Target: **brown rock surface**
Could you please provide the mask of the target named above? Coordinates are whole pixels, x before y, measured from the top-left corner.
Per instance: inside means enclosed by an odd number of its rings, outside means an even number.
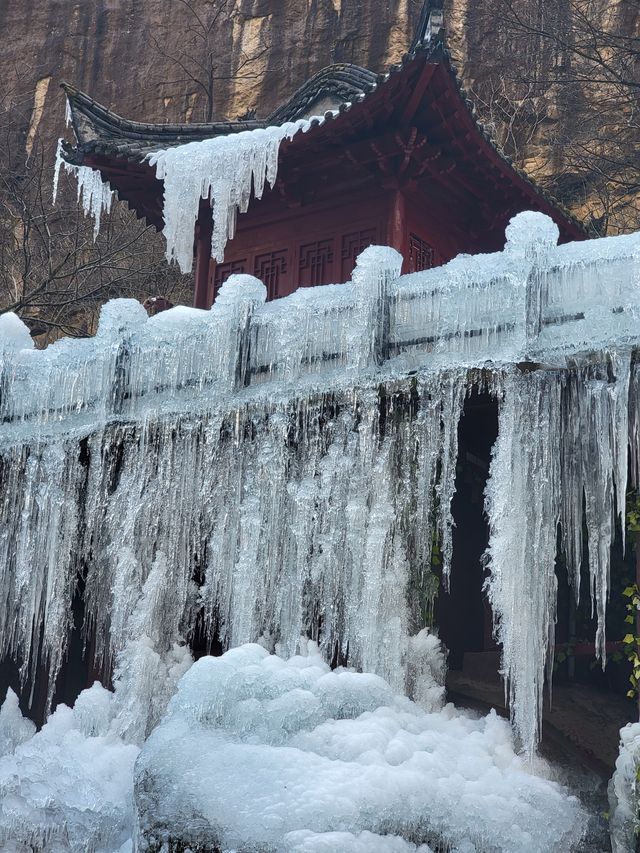
[[[31,134],[41,120],[48,133],[59,135],[63,127],[64,98],[57,84],[65,78],[117,112],[131,118],[155,121],[202,118],[203,97],[197,86],[185,80],[169,56],[177,56],[180,50],[197,55],[197,50],[186,47],[191,16],[180,0],[48,0],[44,3],[33,0],[0,0],[0,19],[3,36],[0,45],[0,78],[4,95],[22,101],[25,117],[31,116]],[[252,108],[265,115],[311,75],[332,62],[351,61],[379,70],[398,60],[406,50],[421,9],[421,0],[382,1],[378,0],[233,0],[215,36],[220,48],[216,71],[221,77],[233,78],[244,57],[258,56],[246,66],[243,80],[221,79],[216,87],[216,115],[234,118]],[[211,15],[223,0],[194,0],[194,8],[204,15]]]

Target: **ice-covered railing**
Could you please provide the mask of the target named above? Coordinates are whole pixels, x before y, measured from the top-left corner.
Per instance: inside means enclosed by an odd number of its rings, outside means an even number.
[[[507,229],[505,250],[497,254],[458,257],[445,266],[401,277],[393,287],[390,332],[390,355],[401,353],[416,361],[424,352],[445,362],[453,358],[473,363],[487,359],[503,362],[533,361],[547,363],[611,345],[637,341],[640,304],[640,234],[557,245],[559,230],[546,215],[529,212],[514,217]]]
[[[21,435],[27,423],[38,429],[90,428],[113,418],[130,418],[157,407],[183,406],[187,397],[199,405],[255,385],[319,380],[336,373],[349,383],[356,372],[371,370],[403,371],[454,363],[470,366],[527,361],[561,365],[566,358],[608,346],[640,343],[640,234],[557,246],[557,227],[542,214],[526,213],[515,218],[508,228],[505,251],[487,255],[461,256],[441,267],[400,277],[401,257],[392,249],[371,247],[360,255],[350,283],[300,289],[290,296],[265,305],[265,288],[250,276],[232,276],[210,312],[179,307],[149,318],[138,303],[119,299],[104,306],[96,338],[78,341],[64,340],[38,352],[8,332],[18,321],[5,317],[0,323],[0,415],[3,440],[11,439],[11,423]]]

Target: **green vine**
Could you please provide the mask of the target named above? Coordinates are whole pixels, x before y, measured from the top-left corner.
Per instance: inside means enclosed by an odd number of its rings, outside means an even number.
[[[632,533],[640,533],[640,492],[628,491],[626,498],[626,520],[627,532]]]
[[[640,610],[640,592],[637,582],[623,589],[623,594],[628,600],[625,606],[627,613],[625,617],[625,623],[632,626],[632,630],[627,633],[622,640],[624,653],[632,668],[629,678],[631,688],[627,692],[628,698],[634,698],[639,695],[640,675],[640,637],[637,633],[636,627],[638,610]],[[634,535],[636,550],[638,546],[638,540],[640,533],[640,493],[632,491],[627,493],[626,516],[626,522],[627,532]]]
[[[636,635],[635,630],[632,632],[628,632],[622,640],[624,653],[627,660],[631,663],[632,669],[629,679],[631,685],[631,689],[627,691],[627,697],[632,698],[638,695],[638,687],[640,683],[640,637]],[[636,618],[636,613],[640,606],[640,596],[637,583],[624,588],[623,595],[629,599],[626,605],[627,615],[625,618],[625,622],[631,625],[635,626]]]

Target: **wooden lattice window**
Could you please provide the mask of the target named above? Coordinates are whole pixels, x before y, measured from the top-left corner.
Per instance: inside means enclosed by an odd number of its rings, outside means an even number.
[[[254,262],[254,275],[264,283],[267,289],[267,299],[273,299],[281,295],[279,291],[281,281],[287,272],[287,261],[288,249],[281,249],[257,255]]]
[[[304,286],[311,286],[329,283],[328,280],[329,270],[332,266],[334,257],[333,239],[326,239],[307,244],[300,247],[299,262],[299,285]]]
[[[218,292],[222,284],[230,275],[235,274],[244,273],[246,270],[246,259],[245,258],[218,264],[215,266],[214,280],[214,298]]]
[[[345,281],[350,278],[358,256],[364,249],[376,242],[377,236],[377,232],[375,228],[370,228],[344,235],[342,242],[342,250],[341,254],[342,268],[342,280]]]
[[[434,248],[415,234],[410,233],[409,238],[409,272],[417,272],[434,266]]]

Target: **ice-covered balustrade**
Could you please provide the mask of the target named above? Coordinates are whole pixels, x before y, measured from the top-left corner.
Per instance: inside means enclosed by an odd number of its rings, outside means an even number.
[[[488,485],[490,596],[503,649],[516,728],[528,753],[536,744],[545,666],[552,662],[557,525],[571,576],[577,578],[583,555],[581,532],[586,521],[594,606],[599,618],[597,648],[604,651],[604,622],[614,518],[622,512],[629,442],[632,476],[637,482],[640,384],[634,352],[640,343],[639,235],[558,247],[554,223],[538,214],[522,214],[510,224],[503,253],[459,258],[440,268],[400,277],[400,256],[392,250],[373,246],[360,255],[350,283],[301,290],[266,305],[264,285],[249,276],[231,277],[210,312],[178,307],[149,319],[138,303],[118,299],[104,307],[96,337],[34,350],[25,327],[11,314],[0,318],[0,591],[0,643],[21,661],[26,678],[39,647],[53,678],[64,656],[71,602],[79,575],[83,576],[89,624],[95,628],[97,656],[116,662],[135,639],[144,636],[161,657],[198,626],[230,646],[259,639],[288,656],[296,651],[301,635],[317,638],[324,655],[379,673],[400,690],[410,684],[410,636],[426,626],[433,590],[430,566],[433,531],[442,551],[445,586],[451,560],[451,501],[455,486],[458,422],[467,392],[481,385],[497,396],[501,426]]]
[[[371,368],[398,375],[414,369],[525,363],[564,366],[567,360],[612,346],[634,346],[640,336],[640,234],[556,246],[557,226],[541,214],[528,213],[517,216],[507,230],[507,245],[502,253],[459,257],[442,267],[400,277],[400,256],[391,249],[370,247],[359,258],[350,283],[300,289],[290,296],[265,305],[265,288],[249,276],[231,276],[211,311],[177,308],[150,318],[136,302],[116,300],[105,306],[96,338],[80,341],[63,340],[43,351],[21,350],[9,342],[9,319],[5,320],[6,335],[0,334],[5,392],[0,396],[0,416],[4,423],[19,423],[17,435],[24,438],[26,428],[52,430],[58,425],[92,428],[112,418],[134,418],[151,409],[190,406],[208,396],[209,402],[266,383],[322,382],[337,373],[350,384],[357,373]],[[11,437],[5,428],[1,440]]]
[[[572,357],[615,345],[625,345],[638,342],[640,310],[640,233],[557,246],[558,228],[543,214],[528,212],[516,216],[507,228],[505,249],[501,253],[473,256],[460,256],[444,266],[402,277],[391,287],[389,342],[389,355],[404,354],[408,364],[456,361],[476,365],[489,360],[499,363],[531,362],[563,365]]]

